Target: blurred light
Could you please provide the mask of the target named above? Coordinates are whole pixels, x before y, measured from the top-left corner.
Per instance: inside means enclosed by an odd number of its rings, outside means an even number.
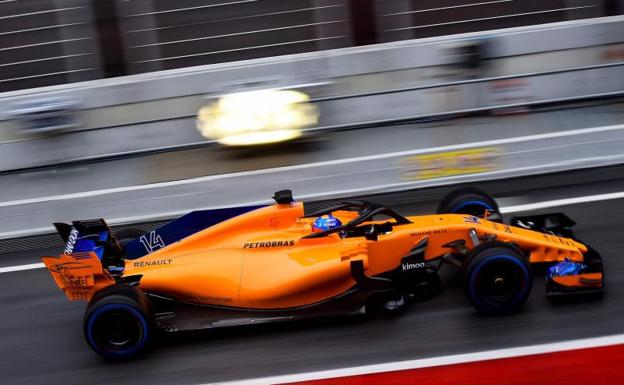
[[[303,92],[291,90],[259,90],[225,95],[216,102],[201,108],[198,113],[197,126],[200,133],[206,138],[215,140],[224,145],[237,146],[243,146],[281,142],[295,139],[302,135],[302,128],[316,124],[318,120],[318,115],[316,107],[308,102],[310,97]]]

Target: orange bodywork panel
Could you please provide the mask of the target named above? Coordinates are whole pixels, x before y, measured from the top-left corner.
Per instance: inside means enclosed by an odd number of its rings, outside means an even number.
[[[555,276],[551,279],[556,283],[565,287],[572,287],[576,288],[591,287],[589,288],[597,287],[601,287],[603,280],[603,274],[598,272],[594,273],[588,273],[576,275],[562,276]]]
[[[351,261],[362,260],[367,275],[373,276],[391,271],[399,266],[401,260],[422,238],[428,238],[425,260],[432,260],[452,251],[444,244],[461,239],[472,249],[472,241],[468,233],[473,228],[477,236],[494,235],[498,241],[513,242],[529,255],[530,262],[583,261],[587,246],[570,239],[497,223],[466,215],[452,214],[407,217],[412,223],[393,226],[392,231],[379,235],[377,240],[367,240],[363,237],[343,237],[333,234],[320,238],[301,238],[311,233],[313,218],[304,218],[303,204],[298,202],[264,207],[217,224],[138,259],[125,261],[124,276],[141,275],[140,288],[146,292],[190,303],[260,309],[282,309],[313,304],[342,294],[355,286],[350,269]],[[339,211],[332,213],[345,224],[357,216],[354,212]]]
[[[137,259],[124,261],[125,265],[121,278],[140,276],[139,285],[143,291],[187,303],[257,309],[284,309],[309,305],[336,297],[355,287],[356,283],[351,273],[352,261],[361,261],[366,275],[375,276],[393,271],[399,267],[402,259],[423,239],[428,239],[424,260],[434,260],[454,251],[445,244],[462,239],[469,250],[475,245],[474,237],[495,238],[499,241],[514,243],[528,255],[530,262],[583,261],[588,247],[571,239],[502,224],[463,214],[444,214],[408,217],[410,223],[379,227],[385,229],[374,240],[359,236],[342,236],[336,233],[314,238],[304,238],[313,232],[312,224],[315,218],[304,218],[303,203],[296,202],[289,204],[279,204],[254,210],[214,225]],[[103,268],[95,253],[63,254],[59,257],[42,257],[43,261],[59,286],[71,300],[89,300],[96,291],[115,283],[115,279]],[[601,280],[594,272],[577,276],[554,278],[557,283],[566,286],[587,286]],[[359,214],[349,211],[336,211],[332,214],[344,224],[352,220]],[[394,222],[390,221],[366,221],[359,226]]]
[[[260,309],[285,308],[314,303],[341,294],[355,284],[350,274],[350,260],[354,258],[366,259],[366,244],[361,240],[352,239],[346,241],[335,235],[320,239],[300,239],[311,232],[310,221],[298,219],[303,216],[303,204],[297,203],[292,205],[279,205],[262,208],[218,224],[137,260],[126,262],[124,276],[142,274],[140,285],[144,291],[162,295],[184,302]],[[346,213],[345,217],[353,217],[352,213]]]
[[[406,226],[414,229],[409,236],[420,238],[429,236],[429,243],[426,254],[426,259],[434,258],[449,251],[443,245],[458,239],[463,239],[469,246],[472,242],[468,234],[469,229],[474,229],[478,237],[486,235],[495,235],[498,241],[511,242],[516,244],[529,255],[529,261],[533,263],[552,262],[562,261],[567,258],[572,261],[583,262],[583,254],[587,252],[586,246],[572,239],[556,236],[522,228],[489,221],[467,215],[457,214],[436,215],[407,217],[415,223]]]
[[[93,295],[97,291],[115,283],[114,279],[107,271],[103,270],[100,262],[95,253],[91,253],[70,254],[62,254],[58,257],[42,257],[42,260],[57,285],[65,294],[71,300],[90,300]]]

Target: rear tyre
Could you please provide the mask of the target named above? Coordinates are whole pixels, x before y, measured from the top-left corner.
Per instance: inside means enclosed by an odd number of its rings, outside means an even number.
[[[96,293],[87,307],[84,318],[84,332],[86,340],[92,349],[107,360],[115,361],[130,360],[136,358],[145,353],[150,344],[154,328],[153,323],[153,313],[148,298],[137,287],[126,285],[112,285]]]
[[[502,222],[502,217],[497,203],[492,196],[477,188],[471,187],[464,187],[452,191],[443,198],[440,203],[437,210],[437,214],[465,214],[484,218],[487,210],[488,214],[488,219],[497,222]]]
[[[529,263],[520,249],[511,245],[500,242],[489,242],[476,247],[470,254],[462,266],[462,275],[465,292],[468,299],[480,313],[488,315],[500,315],[513,313],[519,311],[529,295],[533,284],[533,277]]]

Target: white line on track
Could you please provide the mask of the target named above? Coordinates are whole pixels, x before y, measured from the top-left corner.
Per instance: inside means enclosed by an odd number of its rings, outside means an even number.
[[[537,210],[547,208],[551,208],[577,204],[595,202],[609,200],[620,199],[624,198],[624,191],[618,192],[599,194],[579,197],[559,199],[511,206],[501,207],[500,209],[502,213],[513,213]],[[0,267],[0,274],[5,273],[42,268],[45,266],[41,263],[35,263],[31,264],[5,267]]]
[[[0,207],[5,207],[53,201],[83,198],[111,194],[152,189],[199,183],[216,180],[296,170],[345,164],[366,161],[415,155],[417,154],[457,150],[475,147],[492,146],[529,141],[536,141],[553,138],[557,138],[611,131],[624,130],[624,124],[570,130],[485,141],[411,150],[324,161],[247,171],[205,176],[187,179],[138,185],[54,195],[42,197],[0,202]]]
[[[41,268],[45,267],[43,263],[33,263],[31,264],[21,265],[5,267],[1,267],[0,269],[0,273],[5,273],[19,271],[35,269]]]
[[[236,381],[215,383],[211,385],[252,385],[283,384],[326,379],[349,376],[353,376],[424,368],[447,365],[459,364],[489,360],[509,358],[559,352],[624,344],[624,334],[567,341],[486,351],[463,354],[451,355],[404,361],[322,371]]]

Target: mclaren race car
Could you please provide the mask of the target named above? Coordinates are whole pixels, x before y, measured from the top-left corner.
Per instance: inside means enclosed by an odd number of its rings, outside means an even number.
[[[430,296],[441,286],[438,270],[445,265],[458,265],[467,298],[479,312],[491,315],[507,314],[519,310],[529,295],[533,282],[532,263],[548,264],[546,289],[549,296],[601,293],[603,286],[602,258],[593,248],[575,238],[571,230],[574,222],[562,213],[514,218],[506,225],[493,198],[478,189],[464,188],[452,192],[442,200],[435,215],[404,217],[388,207],[365,201],[348,201],[313,212],[305,212],[303,203],[294,201],[289,190],[277,192],[274,197],[276,205],[192,212],[146,234],[118,232],[115,237],[103,219],[54,224],[67,245],[59,257],[42,257],[53,278],[69,299],[89,301],[84,317],[84,335],[92,349],[109,360],[129,359],[144,353],[158,330],[166,332],[298,319],[312,316],[362,314],[381,309],[394,310],[401,308],[410,300]]]

